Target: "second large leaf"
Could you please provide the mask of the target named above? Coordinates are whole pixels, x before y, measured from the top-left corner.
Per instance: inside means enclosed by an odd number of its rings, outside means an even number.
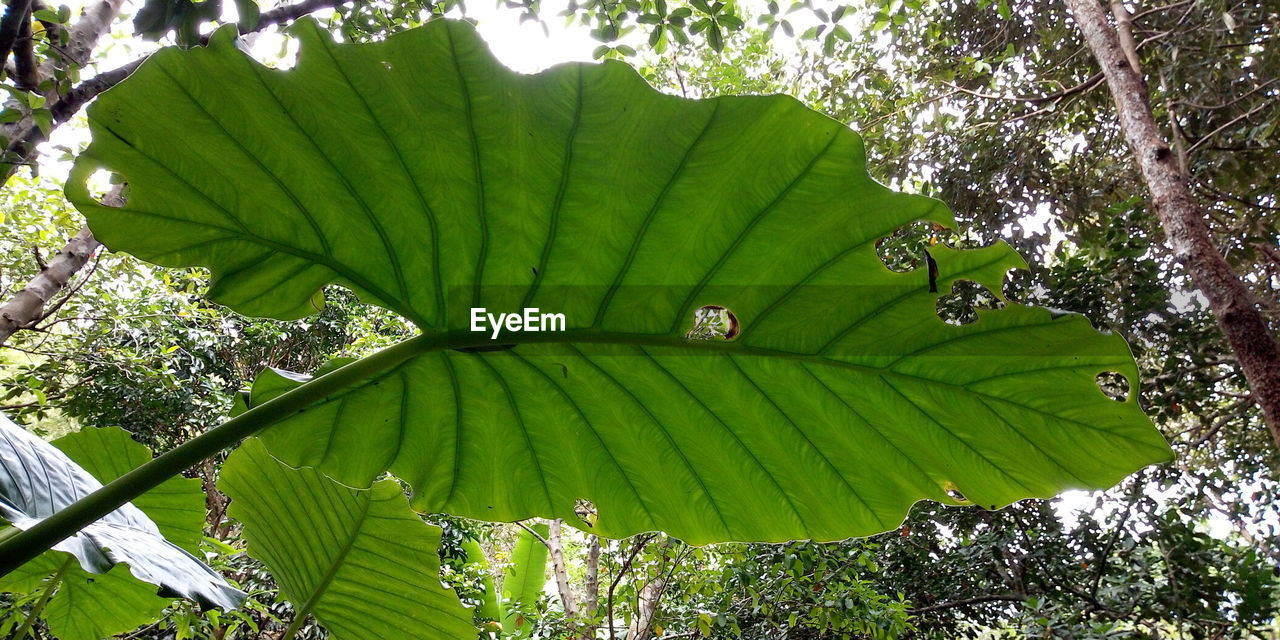
[[[285,72],[263,67],[237,49],[225,30],[206,49],[161,51],[88,111],[94,140],[78,161],[67,191],[105,244],[162,265],[206,265],[213,272],[212,298],[242,312],[289,319],[317,309],[321,286],[336,282],[415,321],[424,334],[362,365],[360,382],[264,433],[272,452],[293,464],[315,465],[340,481],[363,487],[388,469],[415,486],[415,507],[498,521],[596,511],[594,530],[609,536],[659,528],[691,541],[848,537],[890,529],[921,498],[991,507],[1071,487],[1106,487],[1140,466],[1169,458],[1169,449],[1131,398],[1113,402],[1095,385],[1098,372],[1117,371],[1136,383],[1137,370],[1122,338],[1097,333],[1086,320],[1011,303],[963,327],[939,321],[936,299],[962,278],[998,291],[1007,271],[1024,264],[1004,243],[971,252],[934,247],[937,271],[891,272],[878,259],[875,242],[913,220],[955,224],[938,201],[893,192],[869,179],[858,135],[787,97],[734,97],[695,101],[660,95],[623,63],[565,65],[528,77],[499,66],[468,24],[439,21],[374,44],[337,45],[312,22],[302,22],[298,66]],[[566,332],[472,331],[474,308],[497,314],[532,308],[565,316]],[[131,187],[125,208],[104,208],[89,195],[84,180],[98,167],[119,172]]]

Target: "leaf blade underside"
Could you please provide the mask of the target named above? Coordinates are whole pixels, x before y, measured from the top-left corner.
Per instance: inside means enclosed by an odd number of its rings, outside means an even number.
[[[342,486],[311,468],[292,469],[272,457],[258,439],[250,439],[227,460],[219,484],[232,499],[230,514],[244,523],[250,554],[266,563],[301,616],[312,614],[337,638],[344,640],[423,637],[465,639],[475,636],[471,610],[464,608],[455,593],[441,584],[438,554],[441,529],[424,523],[409,507],[397,482],[388,479],[362,490]]]
[[[1105,488],[1142,465],[1169,459],[1169,449],[1135,402],[1106,399],[1093,380],[1103,370],[1138,377],[1125,341],[1093,330],[1085,319],[1010,303],[958,328],[939,321],[926,272],[889,272],[876,255],[876,241],[913,220],[955,224],[938,201],[893,192],[869,179],[861,139],[847,128],[782,96],[686,100],[658,94],[622,63],[564,65],[529,77],[500,68],[468,25],[441,21],[372,45],[336,45],[308,21],[300,25],[301,58],[291,71],[268,70],[234,49],[225,31],[206,49],[161,52],[89,110],[94,142],[79,160],[67,192],[106,245],[164,265],[209,267],[215,276],[210,296],[244,313],[291,318],[311,312],[320,286],[336,282],[413,320],[424,332],[402,361],[265,432],[271,451],[291,464],[313,465],[346,484],[365,486],[387,469],[415,486],[414,507],[491,520],[574,516],[575,501],[589,499],[600,511],[593,531],[614,537],[659,528],[691,542],[842,538],[893,529],[916,499],[996,506],[1069,488]],[[963,278],[999,292],[1006,272],[1025,263],[1002,243],[974,251],[933,247],[941,292]],[[509,312],[528,306],[565,314],[569,332],[507,334],[496,341],[468,329],[470,307]],[[743,325],[733,342],[684,340],[696,309],[711,304],[729,307]],[[125,208],[104,208],[90,197],[82,181],[99,166],[120,172],[132,188]],[[515,345],[493,352],[454,349]]]

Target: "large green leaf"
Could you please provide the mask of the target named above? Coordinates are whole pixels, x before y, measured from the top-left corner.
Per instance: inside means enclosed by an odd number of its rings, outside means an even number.
[[[538,523],[531,526],[529,530],[521,531],[512,552],[502,585],[502,599],[507,609],[502,621],[504,634],[513,638],[528,638],[533,630],[533,624],[525,619],[522,612],[535,610],[546,583],[546,565],[548,557],[548,548],[534,536],[535,532],[545,540],[549,532],[548,525]]]
[[[173,597],[157,597],[157,589],[166,596],[185,596],[206,605],[235,607],[244,595],[226,584],[222,578],[190,554],[197,553],[204,522],[205,496],[198,480],[175,477],[161,484],[0,580],[0,591],[27,593],[56,588],[42,614],[51,631],[62,640],[95,640],[128,631],[156,619]],[[0,516],[24,528],[152,458],[149,450],[118,428],[88,428],[47,443],[0,414]]]
[[[415,507],[486,519],[573,518],[580,500],[590,501],[599,514],[593,531],[614,537],[659,528],[690,541],[835,539],[892,529],[919,498],[992,507],[1069,488],[1104,488],[1142,465],[1169,459],[1170,450],[1131,397],[1115,403],[1098,390],[1095,375],[1112,369],[1137,382],[1133,360],[1121,337],[1095,332],[1085,319],[1011,303],[964,327],[945,324],[935,314],[937,298],[962,278],[998,291],[1007,271],[1024,263],[1005,243],[968,252],[935,246],[937,294],[926,271],[891,273],[876,256],[876,241],[913,220],[954,225],[948,210],[935,200],[892,192],[869,178],[859,136],[788,97],[734,97],[692,101],[658,94],[623,63],[565,65],[528,77],[501,68],[467,24],[439,21],[376,44],[337,45],[312,23],[302,21],[297,68],[271,71],[239,51],[225,30],[206,48],[161,51],[88,110],[94,141],[78,160],[67,191],[106,245],[163,265],[204,265],[214,273],[210,297],[245,313],[287,318],[312,312],[326,283],[338,283],[415,321],[424,335],[333,374],[361,380],[263,434],[273,452],[292,464],[315,465],[342,482],[363,487],[388,469],[415,486]],[[470,307],[508,313],[528,306],[565,314],[569,331],[490,335],[469,330]],[[728,306],[742,324],[735,340],[686,340],[699,307]],[[124,208],[103,207],[90,196],[85,179],[104,166],[124,176],[132,191]]]
[[[244,523],[251,555],[265,562],[285,595],[293,602],[300,620],[312,613],[339,640],[403,638],[468,639],[476,637],[471,611],[463,607],[455,593],[441,584],[438,551],[441,530],[425,523],[410,508],[397,482],[387,479],[364,491],[342,486],[312,469],[292,469],[270,456],[257,438],[248,440],[225,462],[219,484],[232,499],[230,514]]]

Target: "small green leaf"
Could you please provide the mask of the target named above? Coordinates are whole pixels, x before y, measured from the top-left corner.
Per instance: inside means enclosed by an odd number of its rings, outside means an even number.
[[[724,44],[722,33],[719,25],[712,24],[708,29],[707,34],[708,41],[713,50],[718,52],[723,50]]]

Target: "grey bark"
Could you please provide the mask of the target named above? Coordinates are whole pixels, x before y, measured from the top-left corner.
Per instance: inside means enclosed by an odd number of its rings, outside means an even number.
[[[584,634],[586,638],[595,638],[599,627],[595,623],[599,617],[599,598],[600,594],[599,583],[599,572],[601,549],[600,537],[588,533],[588,543],[584,582],[584,605],[581,613],[592,622],[585,627],[586,633]]]
[[[0,346],[17,330],[33,327],[42,318],[45,306],[56,294],[67,286],[73,275],[86,264],[100,244],[95,240],[87,227],[83,227],[47,264],[25,287],[0,307]]]
[[[1066,0],[1067,5],[1105,76],[1116,106],[1121,129],[1131,149],[1174,256],[1186,270],[1209,304],[1238,361],[1275,442],[1280,447],[1280,350],[1272,333],[1261,313],[1256,299],[1222,256],[1211,236],[1202,210],[1178,164],[1176,155],[1164,139],[1156,124],[1147,96],[1146,86],[1135,58],[1130,56],[1120,32],[1112,26],[1098,0]]]
[[[628,628],[627,640],[646,640],[652,636],[652,623],[657,609],[658,603],[665,588],[666,576],[660,574],[642,587],[638,595],[638,609]]]
[[[553,571],[561,601],[567,618],[576,618],[578,614],[576,602],[570,587],[563,550],[562,533],[562,520],[557,519],[550,522],[547,542],[552,562]]]

